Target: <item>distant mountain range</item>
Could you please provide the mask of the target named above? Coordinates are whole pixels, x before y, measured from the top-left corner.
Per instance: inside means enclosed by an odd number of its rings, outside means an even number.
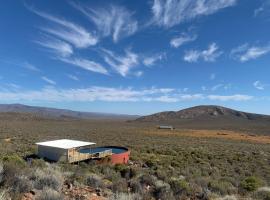
[[[162,112],[146,116],[140,117],[132,122],[145,123],[153,123],[157,125],[172,125],[177,128],[198,129],[222,129],[239,130],[251,132],[261,133],[265,133],[270,134],[270,116],[266,115],[256,114],[238,111],[232,109],[219,106],[209,105],[204,106],[198,106],[185,109],[178,111],[170,111]]]
[[[58,118],[89,119],[134,119],[138,117],[139,116],[134,115],[130,115],[114,114],[107,113],[87,112],[83,112],[75,111],[64,109],[60,109],[43,107],[31,106],[20,104],[0,104],[0,113],[8,113],[31,114],[39,117],[50,118]]]

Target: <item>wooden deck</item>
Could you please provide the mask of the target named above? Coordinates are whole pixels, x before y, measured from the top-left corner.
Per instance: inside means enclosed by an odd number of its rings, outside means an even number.
[[[109,156],[113,155],[112,154],[112,150],[110,149],[111,150],[106,150],[101,152],[97,152],[92,154],[88,153],[82,153],[78,152],[76,149],[71,149],[70,151],[69,149],[68,156],[68,162],[71,163],[78,162],[91,159],[98,158],[103,158]]]

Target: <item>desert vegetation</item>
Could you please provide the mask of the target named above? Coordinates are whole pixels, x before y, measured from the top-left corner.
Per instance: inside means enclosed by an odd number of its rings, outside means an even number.
[[[96,120],[54,120],[38,118],[32,118],[14,119],[10,117],[6,119],[2,115],[0,123],[1,144],[0,149],[0,199],[23,199],[27,195],[32,198],[45,200],[64,199],[89,199],[93,198],[106,199],[134,200],[141,199],[206,199],[226,200],[245,199],[251,199],[266,200],[270,199],[270,147],[268,143],[257,141],[240,139],[231,139],[225,135],[226,131],[217,130],[216,133],[225,137],[199,137],[200,132],[195,136],[178,132],[163,132],[148,124],[128,123],[124,121]],[[84,162],[72,165],[63,163],[48,163],[41,159],[26,160],[26,157],[36,152],[35,142],[60,138],[78,139],[95,142],[99,145],[119,145],[129,147],[131,151],[131,160],[129,165],[96,164],[92,162]],[[239,135],[248,134],[239,132]],[[216,131],[212,130],[211,134]]]

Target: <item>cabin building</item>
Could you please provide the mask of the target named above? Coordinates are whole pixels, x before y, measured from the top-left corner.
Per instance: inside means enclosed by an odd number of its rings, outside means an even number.
[[[163,129],[174,130],[174,127],[170,125],[161,125],[157,127],[159,128],[157,129]]]
[[[37,154],[40,158],[43,158],[52,161],[73,163],[93,159],[97,159],[108,158],[112,164],[124,164],[128,163],[129,159],[130,151],[128,148],[122,147],[112,146],[94,147],[92,146],[96,144],[92,142],[87,142],[74,140],[64,139],[59,139],[61,140],[56,140],[36,143],[38,151]]]
[[[79,149],[89,147],[95,144],[95,143],[90,142],[86,142],[74,140],[64,139],[59,139],[61,140],[57,140],[42,142],[36,143],[38,150],[38,155],[40,158],[44,158],[53,161],[59,161],[72,163],[73,162],[80,161],[81,158],[86,156],[84,154],[80,156]]]

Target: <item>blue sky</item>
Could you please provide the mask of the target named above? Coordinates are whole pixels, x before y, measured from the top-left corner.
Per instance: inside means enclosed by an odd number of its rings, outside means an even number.
[[[188,107],[202,104],[221,105],[245,111],[270,114],[270,77],[270,0],[255,0],[251,1],[237,0],[185,0],[113,1],[104,0],[96,1],[39,1],[8,1],[0,6],[0,103],[21,103],[31,105],[45,106],[85,111],[134,114],[147,114],[167,110],[177,110]]]

